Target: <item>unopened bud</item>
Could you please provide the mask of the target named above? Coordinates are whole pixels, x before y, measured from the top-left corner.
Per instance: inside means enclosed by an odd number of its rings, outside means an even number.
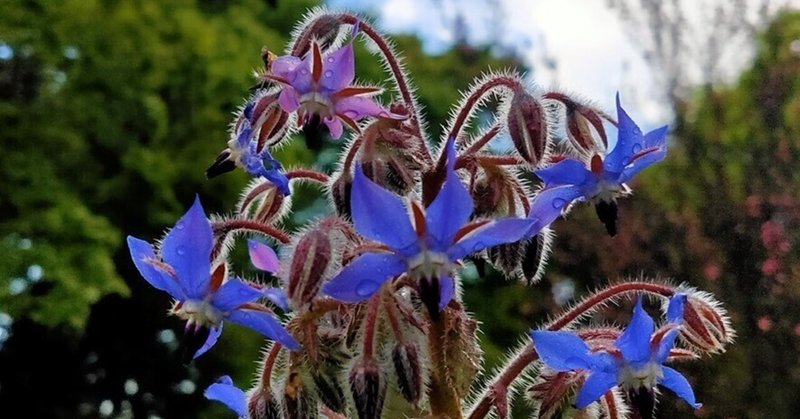
[[[302,236],[295,247],[290,269],[288,275],[287,294],[294,307],[299,308],[310,302],[318,293],[325,273],[332,258],[331,244],[328,236],[318,229],[313,229]]]
[[[407,343],[404,344],[398,343],[393,350],[392,354],[392,358],[398,379],[398,384],[405,399],[412,403],[416,404],[420,398],[423,379],[420,361],[415,344]]]
[[[250,419],[280,419],[281,417],[279,405],[270,391],[261,387],[259,387],[253,390],[248,399],[248,410]]]
[[[588,107],[573,102],[567,105],[567,133],[571,144],[578,150],[590,155],[599,153],[598,144],[593,135],[592,128],[600,135],[600,139],[606,147],[607,145],[607,137],[601,119],[597,112]]]
[[[330,187],[330,191],[334,207],[338,215],[346,217],[351,217],[351,209],[350,205],[353,179],[351,174],[342,172],[338,176],[333,182]]]
[[[566,405],[571,396],[576,391],[586,375],[585,373],[565,372],[557,372],[550,370],[546,370],[537,378],[537,382],[532,385],[527,392],[530,400],[534,403],[538,403],[538,418],[543,419],[547,419],[559,417],[563,406]]]
[[[549,227],[545,227],[530,241],[526,243],[523,252],[523,259],[521,265],[524,276],[528,284],[536,283],[542,278],[549,257],[551,253],[554,236],[553,232]]]
[[[277,187],[271,187],[265,192],[255,215],[255,220],[256,220],[262,223],[269,224],[282,214],[284,207],[285,195],[279,191]]]
[[[335,412],[344,413],[346,402],[344,391],[339,383],[336,375],[323,374],[319,370],[311,373],[320,401]]]
[[[305,388],[299,373],[295,372],[291,372],[287,380],[284,391],[283,404],[283,408],[285,415],[285,419],[309,419],[318,417],[318,410],[316,402],[307,388]]]
[[[341,22],[338,18],[330,14],[326,14],[315,19],[305,31],[310,35],[305,38],[310,39],[315,39],[323,50],[327,49],[336,38],[338,36]],[[301,57],[307,52],[310,47],[310,44],[306,45],[302,45],[300,51],[293,51],[294,55]]]
[[[726,350],[726,345],[732,342],[735,337],[735,332],[731,325],[725,309],[710,294],[692,289],[684,291],[687,296],[683,313],[683,326],[681,330],[681,335],[688,343],[706,353],[720,353]]]
[[[359,419],[371,419],[380,418],[386,394],[386,384],[385,377],[374,358],[363,358],[355,362],[350,372],[349,377],[350,387],[356,409]]]
[[[544,156],[548,143],[547,121],[544,109],[540,102],[531,95],[525,92],[519,92],[514,95],[509,111],[507,122],[511,138],[516,149],[522,158],[535,166]]]
[[[257,149],[260,153],[265,147],[274,146],[283,138],[282,134],[288,126],[288,114],[277,104],[277,94],[263,96],[257,100],[252,110],[252,114],[249,118],[254,131],[258,129],[258,145]]]

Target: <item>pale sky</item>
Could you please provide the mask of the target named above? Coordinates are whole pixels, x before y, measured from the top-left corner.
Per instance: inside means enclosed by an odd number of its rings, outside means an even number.
[[[453,42],[453,18],[460,14],[467,25],[470,41],[477,44],[493,43],[501,48],[512,49],[532,70],[532,80],[543,89],[555,87],[591,100],[613,114],[615,93],[619,91],[626,108],[635,120],[646,129],[670,123],[671,111],[665,100],[656,70],[644,61],[641,48],[635,44],[619,19],[619,12],[608,7],[606,0],[494,0],[503,10],[502,27],[498,28],[491,15],[493,9],[487,6],[487,0],[327,0],[331,7],[365,11],[378,18],[378,27],[389,33],[412,33],[422,37],[427,52],[434,53],[447,49]],[[717,29],[709,22],[715,5],[727,6],[728,0],[681,0],[688,22],[694,29],[686,32],[692,39],[702,39],[705,32]],[[731,82],[750,61],[752,54],[746,42],[740,47],[729,48],[732,53],[725,57],[724,80]],[[799,0],[774,0],[773,7],[782,2],[797,5]],[[746,6],[753,6],[747,13],[757,13],[754,7],[760,2],[751,0]],[[702,45],[697,45],[696,56],[703,57]],[[556,63],[555,67],[546,65],[551,60]]]

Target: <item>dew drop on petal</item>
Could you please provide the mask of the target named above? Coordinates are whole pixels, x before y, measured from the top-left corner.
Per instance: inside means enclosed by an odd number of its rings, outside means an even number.
[[[632,153],[635,154],[641,151],[642,147],[641,144],[637,144],[639,143],[632,145]]]
[[[360,297],[367,297],[373,294],[377,289],[381,285],[373,281],[366,280],[359,283],[356,288],[356,294]]]
[[[186,254],[186,250],[185,248],[181,246],[182,247],[178,247],[177,250],[176,249],[178,255],[182,256]]]
[[[304,68],[300,70],[300,73],[303,75],[307,75],[309,74],[309,70],[305,68]]]
[[[324,76],[327,78],[331,78],[333,75],[333,71],[329,70],[327,70],[326,72],[325,70]]]
[[[182,230],[186,227],[185,226],[183,222],[180,222],[176,224],[175,228],[178,230]]]
[[[552,201],[552,205],[554,209],[559,209],[563,208],[566,204],[568,202],[562,198],[556,198]]]
[[[335,61],[333,57],[328,57],[327,60],[328,63],[333,63]]]

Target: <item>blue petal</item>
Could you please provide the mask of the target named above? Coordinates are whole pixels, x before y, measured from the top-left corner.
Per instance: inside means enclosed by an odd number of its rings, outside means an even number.
[[[465,236],[447,250],[448,257],[454,261],[481,250],[498,245],[517,242],[529,234],[530,229],[534,226],[535,221],[530,219],[510,218],[505,218],[490,222]]]
[[[532,339],[537,352],[541,360],[549,367],[554,370],[561,372],[570,371],[578,369],[592,369],[594,362],[589,346],[579,337],[573,333],[561,331],[540,331],[536,330],[531,332]]]
[[[684,376],[677,371],[669,367],[664,366],[663,371],[664,375],[663,380],[660,384],[669,389],[684,400],[695,409],[701,408],[702,404],[697,403],[691,386]]]
[[[581,185],[585,183],[594,176],[591,171],[588,170],[583,162],[573,159],[564,159],[551,166],[535,171],[535,173],[544,183],[544,188],[549,188],[562,185]]]
[[[367,178],[364,174],[360,165],[356,165],[355,175],[352,187],[351,206],[353,222],[358,232],[366,238],[384,243],[392,248],[403,252],[416,253],[418,249],[418,239],[405,206],[400,197],[384,189]]]
[[[651,351],[650,340],[655,328],[653,320],[644,310],[642,304],[642,297],[639,295],[633,314],[631,321],[623,333],[616,341],[615,345],[622,353],[625,360],[629,363],[639,363],[648,361],[651,356]]]
[[[656,350],[656,360],[660,363],[664,363],[668,357],[672,348],[674,347],[675,341],[677,337],[679,332],[679,328],[674,328],[666,333],[662,338]]]
[[[213,234],[210,223],[206,217],[199,198],[196,198],[194,204],[169,232],[163,242],[161,250],[163,259],[175,269],[178,278],[189,298],[202,299],[207,292],[210,280],[210,256],[213,244]]]
[[[239,309],[230,313],[229,318],[232,322],[243,325],[259,332],[265,336],[277,342],[291,350],[296,351],[300,349],[300,345],[294,337],[286,331],[280,323],[272,314],[261,311],[245,309]]]
[[[289,311],[289,300],[287,295],[284,290],[279,288],[266,287],[261,290],[262,295],[278,307],[285,311]]]
[[[365,253],[358,257],[344,268],[340,273],[325,284],[322,289],[324,293],[338,300],[351,303],[366,300],[379,290],[383,283],[390,278],[403,272],[408,268],[404,258],[392,253]]]
[[[193,359],[198,358],[212,348],[216,343],[222,332],[223,326],[221,322],[218,327],[214,328],[212,327],[209,332],[209,335],[204,343],[194,354]]]
[[[223,312],[227,312],[237,308],[246,303],[252,302],[262,297],[262,292],[243,282],[237,278],[231,278],[222,285],[213,296],[211,300],[212,306]]]
[[[449,276],[443,276],[439,278],[440,282],[440,294],[439,309],[441,310],[445,308],[453,298],[455,291],[455,286],[454,279]]]
[[[283,165],[269,153],[266,149],[259,155],[263,169],[260,175],[264,177],[273,183],[283,195],[288,196],[291,192],[289,186],[289,179],[283,172]]]
[[[446,144],[447,166],[446,179],[438,195],[426,210],[426,227],[429,244],[434,251],[444,251],[452,244],[455,234],[469,219],[473,210],[473,202],[471,196],[454,171],[455,158],[455,150],[454,141],[451,137]]]
[[[688,298],[686,294],[680,293],[676,294],[670,298],[669,303],[667,309],[666,317],[668,321],[673,323],[682,324],[683,322],[685,304]]]
[[[648,152],[636,158],[628,165],[624,169],[621,175],[615,180],[621,184],[627,182],[641,171],[654,164],[663,160],[666,156],[667,151],[665,146],[661,148],[655,148],[648,150]]]
[[[237,137],[236,145],[242,150],[247,149],[253,136],[253,131],[250,126],[249,122],[245,120],[243,123],[243,128]]]
[[[168,273],[158,268],[147,260],[156,259],[153,247],[147,242],[129,235],[127,240],[132,260],[142,276],[146,280],[154,287],[168,293],[174,298],[180,300],[186,300],[186,294],[181,288],[177,280]]]
[[[531,205],[531,209],[528,218],[536,221],[536,223],[527,236],[529,237],[533,235],[556,220],[568,206],[572,202],[577,199],[584,199],[586,198],[580,188],[576,186],[560,186],[539,191],[533,199]]]
[[[249,413],[247,403],[247,398],[244,391],[233,385],[231,378],[228,376],[223,376],[218,381],[207,388],[203,395],[208,399],[221,402],[237,413],[241,417],[247,417]]]
[[[576,399],[575,406],[580,409],[583,409],[593,402],[598,400],[607,392],[617,385],[617,378],[615,374],[596,372],[589,375],[578,394]]]
[[[606,157],[604,163],[605,171],[618,174],[621,173],[629,158],[638,151],[642,149],[644,140],[641,130],[622,107],[620,102],[619,93],[616,98],[618,118],[618,137],[617,142],[614,148]],[[638,146],[639,150],[635,150]]]

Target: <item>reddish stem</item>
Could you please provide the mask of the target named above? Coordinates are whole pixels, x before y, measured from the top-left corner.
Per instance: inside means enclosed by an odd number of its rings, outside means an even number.
[[[219,236],[223,237],[230,232],[237,230],[251,230],[274,238],[283,244],[287,244],[291,241],[289,235],[285,232],[275,227],[252,220],[232,219],[231,220],[217,221],[212,224],[213,229]]]
[[[262,388],[270,389],[270,382],[272,371],[274,367],[276,361],[282,347],[279,343],[274,343],[264,363],[261,379],[261,384]]]
[[[383,302],[386,310],[387,316],[389,320],[390,326],[394,335],[398,342],[402,342],[403,340],[402,330],[399,322],[397,308],[395,301],[394,293],[390,294],[387,294]]]
[[[538,359],[538,355],[532,345],[528,345],[505,369],[497,378],[483,397],[473,410],[468,419],[480,419],[486,417],[494,404],[495,400],[495,394],[503,394],[511,384],[524,370],[529,365]]]
[[[287,178],[291,180],[294,179],[306,179],[318,182],[322,184],[326,184],[329,180],[328,175],[314,170],[308,169],[297,169],[286,172]]]
[[[381,293],[375,295],[369,300],[365,322],[365,326],[363,346],[363,356],[365,359],[369,359],[373,357],[375,346],[374,339],[377,323],[378,311],[381,299]]]
[[[524,90],[524,86],[517,78],[505,75],[497,75],[490,78],[475,89],[466,100],[460,110],[448,134],[448,138],[454,138],[457,140],[461,130],[468,117],[471,113],[473,108],[479,103],[484,96],[499,87],[505,87],[515,91]]]
[[[267,191],[271,188],[277,188],[274,184],[268,181],[265,181],[260,184],[252,188],[242,200],[241,204],[238,209],[238,213],[242,214],[245,210],[258,196]]]
[[[481,138],[472,143],[461,155],[468,155],[473,154],[478,152],[490,142],[501,130],[501,125],[495,124],[487,131],[481,136]]]

